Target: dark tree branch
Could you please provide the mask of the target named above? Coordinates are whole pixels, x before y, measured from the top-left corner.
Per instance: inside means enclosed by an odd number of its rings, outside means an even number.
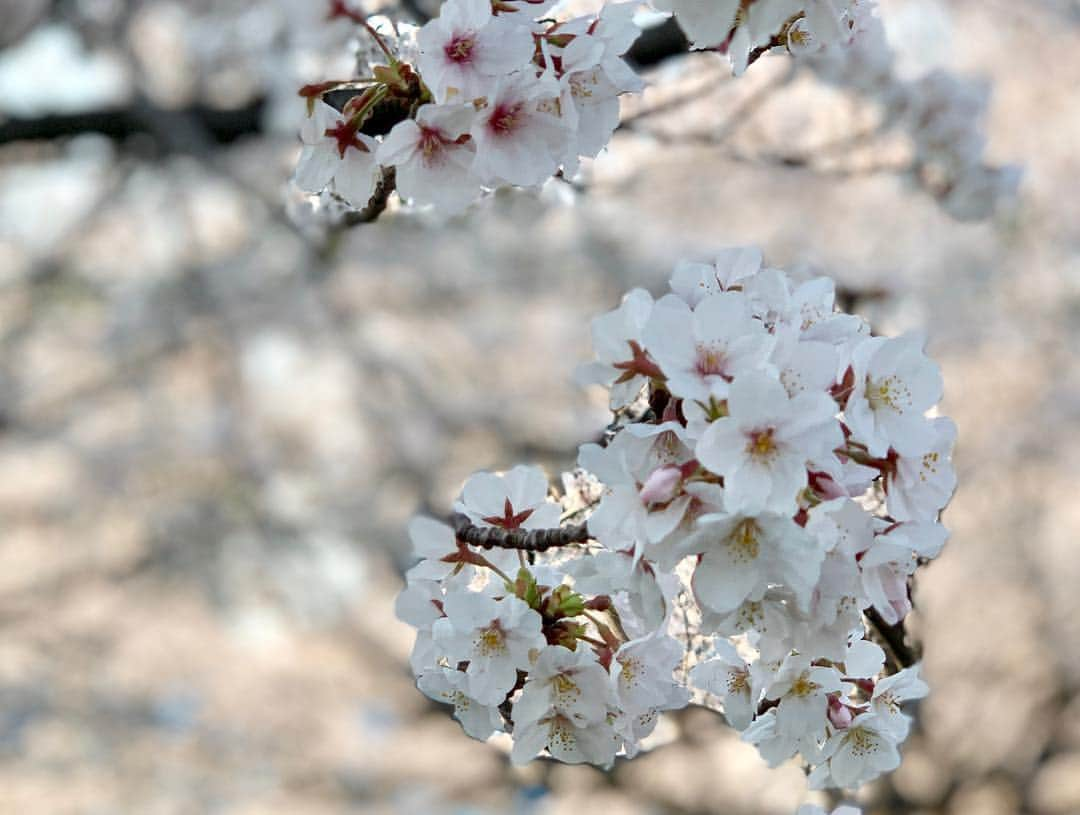
[[[477,527],[465,514],[455,513],[449,519],[458,540],[472,546],[487,549],[497,548],[514,549],[529,552],[542,552],[551,548],[586,542],[591,539],[586,523],[573,525],[552,529],[505,529],[497,527]]]
[[[381,169],[380,177],[376,184],[375,191],[364,208],[356,211],[347,212],[342,221],[345,226],[355,226],[376,220],[382,212],[386,209],[390,195],[395,191],[396,170],[393,166]]]
[[[137,102],[125,107],[65,114],[52,114],[36,118],[16,118],[0,119],[0,144],[23,140],[47,140],[91,132],[120,140],[139,134],[151,135],[162,152],[201,152],[204,144],[186,144],[182,138],[162,133],[162,122],[188,121],[215,143],[228,144],[244,136],[261,132],[264,100],[258,98],[243,108],[224,110],[198,105],[178,110],[159,109],[143,102]]]
[[[914,648],[908,645],[906,638],[906,633],[903,622],[893,625],[888,624],[872,606],[863,612],[873,628],[889,648],[896,663],[901,668],[909,668],[918,662],[919,656]]]
[[[658,64],[673,57],[686,54],[690,44],[682,30],[672,17],[661,24],[643,30],[625,55],[625,59],[635,68],[646,68]]]

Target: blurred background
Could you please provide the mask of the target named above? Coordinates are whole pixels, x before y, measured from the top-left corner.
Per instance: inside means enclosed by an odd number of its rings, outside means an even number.
[[[944,411],[958,420],[960,490],[944,519],[954,534],[944,554],[919,577],[914,620],[932,689],[897,774],[863,793],[868,813],[1080,814],[1080,158],[1080,4],[1074,0],[887,0],[881,6],[901,72],[913,77],[938,65],[993,81],[988,156],[1027,167],[1018,205],[981,224],[958,224],[895,170],[887,140],[859,138],[874,116],[871,105],[768,58],[736,82],[716,56],[669,59],[646,71],[652,88],[624,109],[633,119],[579,183],[552,182],[540,193],[502,193],[450,224],[400,210],[349,230],[322,221],[287,183],[298,152],[301,82],[350,75],[349,26],[325,23],[322,0],[0,0],[0,812],[41,814],[608,813],[612,815],[789,814],[806,796],[798,767],[771,771],[710,714],[685,712],[665,726],[672,742],[609,773],[539,762],[513,770],[500,749],[469,740],[447,714],[416,691],[406,662],[412,634],[391,612],[409,554],[403,526],[415,511],[445,512],[469,472],[539,462],[555,477],[608,421],[603,396],[572,385],[573,366],[589,357],[588,321],[636,284],[660,292],[675,261],[734,244],[761,244],[770,263],[830,273],[879,332],[925,329],[947,380]],[[839,142],[820,162],[800,159]],[[673,103],[695,87],[696,102]]]

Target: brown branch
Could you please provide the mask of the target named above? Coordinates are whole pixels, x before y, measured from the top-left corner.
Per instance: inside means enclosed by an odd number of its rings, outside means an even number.
[[[384,167],[382,169],[373,194],[363,209],[346,213],[343,219],[343,224],[350,227],[374,221],[387,207],[389,198],[395,189],[395,167]]]
[[[915,648],[909,645],[906,640],[906,633],[903,622],[893,625],[888,624],[873,607],[864,610],[863,614],[876,632],[889,648],[896,663],[901,668],[909,668],[918,662],[919,656]]]
[[[499,548],[520,550],[527,552],[542,552],[551,548],[586,542],[591,539],[586,523],[550,529],[506,529],[498,527],[477,527],[465,514],[455,513],[449,519],[458,540],[469,545],[485,549]]]
[[[786,34],[779,33],[772,36],[768,42],[751,50],[748,56],[747,67],[753,64],[760,58],[774,48],[786,45],[787,39]]]

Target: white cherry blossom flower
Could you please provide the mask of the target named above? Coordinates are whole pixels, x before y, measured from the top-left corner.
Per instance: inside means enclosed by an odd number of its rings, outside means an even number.
[[[836,403],[822,392],[805,392],[790,400],[783,385],[776,379],[754,372],[740,377],[731,384],[728,395],[728,415],[711,422],[697,445],[696,454],[699,461],[711,471],[724,477],[725,507],[729,512],[754,515],[766,510],[781,513],[794,513],[798,494],[807,484],[807,462],[812,459],[823,459],[842,443],[842,434],[836,418]]]
[[[835,668],[813,666],[808,656],[792,655],[785,659],[778,674],[765,693],[765,698],[779,701],[776,711],[776,726],[781,734],[800,739],[806,736],[817,736],[825,731],[829,695],[843,689],[842,676]]]
[[[411,580],[395,600],[395,615],[399,620],[418,628],[430,628],[436,620],[443,616],[443,606],[444,594],[440,583],[435,580]]]
[[[604,49],[599,65],[611,83],[627,92],[638,92],[644,88],[644,82],[630,67],[623,57],[640,35],[641,30],[635,21],[635,16],[641,5],[635,0],[629,2],[608,2],[603,5],[595,21],[585,20],[589,34],[603,43]]]
[[[859,611],[870,603],[864,591],[858,557],[874,543],[873,521],[863,508],[849,498],[838,498],[823,503],[811,509],[805,529],[816,538],[825,552],[819,580],[815,588],[811,608],[814,618],[821,626],[830,626],[839,619],[853,613],[857,616]]]
[[[622,739],[628,756],[636,755],[639,741],[654,730],[660,711],[682,708],[689,702],[689,693],[686,687],[674,680],[673,672],[684,656],[684,647],[670,637],[657,631],[646,636],[624,643],[615,654],[611,668],[611,681],[620,714],[615,723],[615,729]]]
[[[452,663],[468,661],[466,694],[482,704],[498,706],[517,682],[517,670],[529,670],[533,653],[547,645],[541,630],[542,621],[539,614],[516,597],[510,596],[497,600],[479,593],[464,591],[451,591],[445,599],[444,610],[447,616],[436,621],[433,628],[434,640],[444,648]]]
[[[425,83],[440,103],[451,101],[467,102],[489,93],[499,78],[525,66],[531,60],[534,50],[532,37],[527,27],[507,17],[493,15],[490,0],[447,0],[440,9],[440,15],[423,26],[417,36],[420,53],[418,66]]]
[[[683,261],[677,264],[670,281],[671,290],[692,307],[709,295],[741,287],[743,282],[760,271],[763,257],[760,249],[753,247],[733,247],[722,250],[711,264]]]
[[[583,384],[601,384],[610,388],[610,402],[612,409],[618,409],[632,402],[648,380],[649,374],[655,364],[644,354],[641,333],[653,308],[653,297],[643,289],[634,289],[625,295],[617,309],[594,318],[591,323],[592,341],[597,360],[579,368],[577,379]]]
[[[643,331],[646,347],[667,377],[667,387],[675,396],[706,402],[711,397],[726,398],[731,381],[740,374],[765,369],[775,342],[760,321],[751,316],[745,299],[739,292],[726,292],[705,297],[692,309],[680,298],[670,294],[657,302]]]
[[[555,713],[571,721],[578,727],[605,721],[610,699],[610,685],[608,672],[598,663],[594,654],[583,646],[573,651],[561,645],[552,645],[543,649],[529,671],[529,678],[513,708],[515,727],[534,722]]]
[[[793,621],[789,603],[781,592],[769,591],[759,600],[746,600],[733,611],[719,614],[702,605],[702,631],[729,637],[748,635],[749,640],[754,642],[762,657],[755,665],[761,666],[763,662],[775,661],[777,671],[782,660],[790,651],[790,638],[793,631]]]
[[[912,718],[902,712],[901,707],[904,702],[921,699],[929,693],[929,687],[920,675],[921,666],[916,665],[884,678],[876,682],[870,704],[871,709],[878,717],[883,727],[893,733],[897,741],[903,741],[907,737]]]
[[[831,786],[854,788],[868,782],[885,772],[890,772],[899,766],[900,757],[895,736],[890,732],[881,718],[874,713],[863,713],[856,717],[847,728],[831,735],[824,750],[830,757],[828,763],[828,773],[831,777]]]
[[[378,145],[374,139],[350,127],[337,111],[321,101],[317,101],[309,118],[305,120],[301,133],[303,149],[295,171],[294,181],[301,190],[310,193],[319,193],[333,183],[333,190],[351,204],[358,207],[366,205],[374,190],[379,171],[374,155]]]
[[[924,413],[939,401],[942,395],[942,381],[939,367],[924,355],[922,338],[910,334],[896,338],[873,337],[863,340],[853,351],[854,389],[847,402],[844,415],[856,441],[864,443],[872,456],[881,457],[892,447],[902,455],[920,454],[934,443],[934,430]]]
[[[568,570],[574,578],[576,589],[587,594],[625,597],[625,605],[631,608],[634,618],[640,620],[647,630],[654,631],[660,628],[668,616],[670,598],[659,578],[655,564],[643,558],[634,558],[630,551],[601,551],[591,557],[582,559],[568,565]]]
[[[554,110],[559,94],[558,82],[538,78],[530,71],[520,71],[498,79],[483,108],[478,111],[471,132],[477,147],[472,171],[486,183],[492,185],[502,183],[524,186],[538,185],[555,174],[571,133],[564,122]]]
[[[742,731],[749,726],[756,712],[758,695],[755,690],[750,668],[730,643],[725,640],[716,640],[713,645],[715,656],[694,666],[690,671],[689,680],[692,685],[720,698],[727,722],[737,730]]]
[[[396,188],[401,196],[422,205],[429,204],[448,214],[457,213],[466,208],[481,192],[480,182],[470,172],[476,149],[467,136],[475,113],[471,106],[426,104],[418,108],[415,119],[407,119],[395,125],[378,149],[376,156],[380,165],[396,167]]]
[[[548,500],[548,481],[542,470],[537,467],[518,465],[506,473],[500,474],[482,472],[472,475],[465,483],[460,500],[455,506],[456,510],[465,514],[475,523],[482,526],[494,526],[505,529],[539,529],[559,526],[560,509],[558,505]]]
[[[949,501],[956,487],[956,476],[951,460],[951,455],[957,433],[956,425],[951,419],[941,417],[930,420],[935,437],[932,444],[921,454],[897,456],[894,469],[886,474],[887,503],[891,515],[899,521],[923,520],[932,522]]]
[[[908,579],[918,565],[919,558],[933,558],[938,555],[948,536],[947,530],[938,524],[923,522],[911,522],[894,526],[888,533],[876,536],[873,545],[864,553],[859,562],[864,590],[875,608],[886,622],[892,625],[904,618],[911,608],[908,586]]]
[[[807,392],[827,393],[836,381],[841,351],[831,344],[817,341],[802,341],[788,334],[779,338],[771,359],[778,372],[780,381],[791,398]]]
[[[813,538],[789,518],[782,515],[766,514],[752,517],[720,514],[703,516],[699,521],[709,545],[700,559],[693,576],[693,589],[700,603],[714,612],[723,613],[734,611],[746,600],[760,600],[770,583],[784,583],[793,589],[803,605],[808,604],[811,592],[818,578],[822,555]]]
[[[799,740],[780,731],[777,725],[776,709],[768,709],[764,714],[757,716],[741,736],[742,741],[753,744],[770,768],[774,768],[793,757],[799,749]]]
[[[431,699],[454,706],[454,716],[461,724],[466,733],[472,737],[481,740],[487,740],[494,732],[503,730],[503,721],[496,705],[485,705],[470,697],[464,690],[467,686],[468,678],[464,672],[448,668],[434,668],[420,674],[417,681],[418,688]]]
[[[619,748],[621,740],[607,721],[579,726],[560,713],[554,711],[533,722],[526,722],[522,727],[515,727],[514,742],[511,752],[511,761],[516,765],[525,764],[545,749],[554,758],[567,764],[590,763],[606,768],[611,765]]]
[[[673,706],[684,706],[688,700],[685,689],[679,689],[673,678],[673,672],[683,659],[685,649],[680,643],[666,635],[658,632],[623,644],[616,653],[612,662],[611,679],[618,706],[624,711],[635,714],[655,709],[669,709]],[[673,704],[673,692],[677,701]]]

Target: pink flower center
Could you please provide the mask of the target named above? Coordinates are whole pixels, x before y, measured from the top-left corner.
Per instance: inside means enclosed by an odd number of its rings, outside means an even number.
[[[339,120],[335,127],[326,129],[324,135],[335,140],[340,157],[344,159],[346,153],[349,148],[354,148],[361,152],[370,152],[367,146],[359,139],[356,128],[347,122]]]
[[[455,34],[453,38],[444,46],[444,52],[447,59],[452,62],[458,64],[466,64],[472,61],[472,55],[475,45],[475,35],[471,32],[461,34]]]
[[[773,427],[761,430],[757,430],[748,434],[746,451],[750,456],[759,459],[771,459],[777,449]]]
[[[505,137],[510,135],[519,128],[523,120],[524,102],[511,104],[498,104],[493,110],[487,122],[489,130],[496,136]]]
[[[727,382],[731,379],[726,372],[728,362],[727,357],[723,349],[718,347],[703,344],[698,346],[696,366],[697,372],[700,376],[722,376]]]
[[[423,157],[424,162],[429,164],[440,160],[443,149],[446,144],[450,143],[442,134],[439,130],[432,128],[420,126],[421,133],[418,145]]]

